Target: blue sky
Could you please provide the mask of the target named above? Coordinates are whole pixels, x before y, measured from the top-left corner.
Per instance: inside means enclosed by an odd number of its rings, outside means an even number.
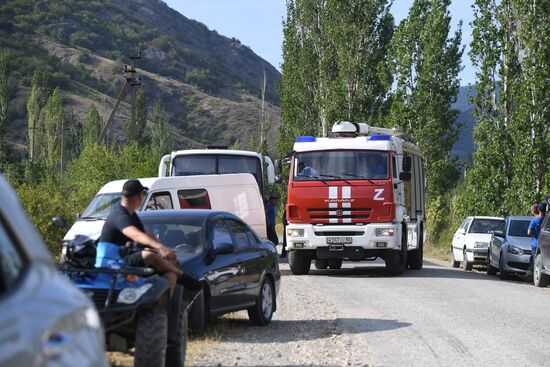
[[[201,22],[220,33],[228,37],[236,37],[244,44],[249,46],[260,56],[279,69],[282,62],[282,22],[286,14],[286,0],[165,0],[167,4],[187,17]],[[453,19],[452,23],[454,28],[459,20],[463,20],[463,44],[468,45],[471,40],[471,29],[469,25],[473,16],[471,5],[474,0],[453,0],[450,10]],[[413,0],[395,0],[391,10],[398,22],[405,17]],[[462,80],[461,84],[466,85],[475,81],[475,72],[467,56],[468,46],[463,58],[464,69],[460,76]]]

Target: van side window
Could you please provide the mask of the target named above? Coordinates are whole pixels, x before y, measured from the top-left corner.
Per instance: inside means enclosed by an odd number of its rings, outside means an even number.
[[[207,190],[203,189],[191,189],[187,190],[178,190],[178,197],[180,204],[180,209],[187,209],[191,208],[198,209],[211,209],[211,205],[208,194]]]
[[[0,294],[1,294],[10,289],[11,289],[23,272],[25,265],[23,259],[17,249],[17,245],[10,236],[3,222],[0,221]]]
[[[398,177],[397,172],[397,170],[396,157],[392,155],[392,176],[395,180]]]
[[[170,193],[168,192],[159,192],[151,195],[146,207],[145,210],[154,210],[173,209],[173,205]]]

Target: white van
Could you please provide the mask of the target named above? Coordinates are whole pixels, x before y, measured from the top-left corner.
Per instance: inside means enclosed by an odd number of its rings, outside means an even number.
[[[255,177],[248,173],[234,174],[191,176],[144,178],[139,179],[143,186],[150,188],[140,209],[141,210],[181,209],[212,209],[230,212],[238,216],[254,229],[261,238],[267,238],[265,211],[262,198]],[[105,184],[92,200],[86,209],[65,235],[65,240],[71,239],[78,235],[85,235],[93,239],[99,238],[104,222],[109,215],[113,206],[120,202],[120,195],[123,185],[128,180],[117,180]]]

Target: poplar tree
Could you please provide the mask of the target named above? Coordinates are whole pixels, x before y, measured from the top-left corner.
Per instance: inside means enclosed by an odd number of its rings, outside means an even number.
[[[41,156],[42,149],[44,141],[44,129],[42,121],[40,120],[42,108],[43,108],[47,98],[47,75],[39,71],[35,71],[32,78],[31,89],[27,102],[28,130],[28,138],[29,156],[32,162]]]
[[[155,103],[153,110],[153,124],[151,132],[151,149],[154,155],[159,159],[165,154],[169,153],[171,149],[171,144],[170,125],[166,121],[166,116],[162,102],[158,99]]]
[[[45,149],[44,162],[48,168],[55,168],[60,160],[61,150],[65,148],[61,146],[61,138],[63,121],[63,111],[62,107],[63,103],[63,97],[61,96],[59,88],[55,88],[51,95],[49,97],[41,113],[41,120],[43,121],[44,127]]]
[[[148,112],[146,103],[145,92],[141,87],[137,92],[136,97],[136,124],[134,134],[134,139],[139,145],[144,145],[147,138],[145,132],[146,134],[146,127],[148,116]]]
[[[88,109],[88,110],[83,126],[83,141],[84,145],[96,143],[98,139],[101,132],[102,124],[102,120],[97,109],[94,104],[91,104]]]
[[[414,0],[407,17],[403,19],[395,31],[392,49],[396,82],[396,86],[392,100],[390,116],[390,124],[397,127],[412,138],[420,147],[426,159],[429,191],[429,199],[442,195],[454,184],[453,179],[457,177],[457,172],[451,161],[451,149],[458,136],[458,130],[456,123],[457,111],[450,108],[455,99],[460,86],[458,75],[461,69],[461,58],[463,51],[461,44],[461,22],[454,35],[450,35],[450,27],[451,17],[449,12],[450,0]]]

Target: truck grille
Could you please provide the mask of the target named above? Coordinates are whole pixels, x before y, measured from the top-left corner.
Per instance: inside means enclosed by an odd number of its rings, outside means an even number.
[[[320,236],[363,236],[365,232],[363,231],[324,231],[322,232],[315,232],[315,235]]]
[[[328,208],[312,208],[308,209],[308,213],[313,222],[324,223],[329,222],[330,219],[335,219],[340,222],[344,219],[350,219],[354,222],[360,222],[368,220],[372,211],[372,208]]]

